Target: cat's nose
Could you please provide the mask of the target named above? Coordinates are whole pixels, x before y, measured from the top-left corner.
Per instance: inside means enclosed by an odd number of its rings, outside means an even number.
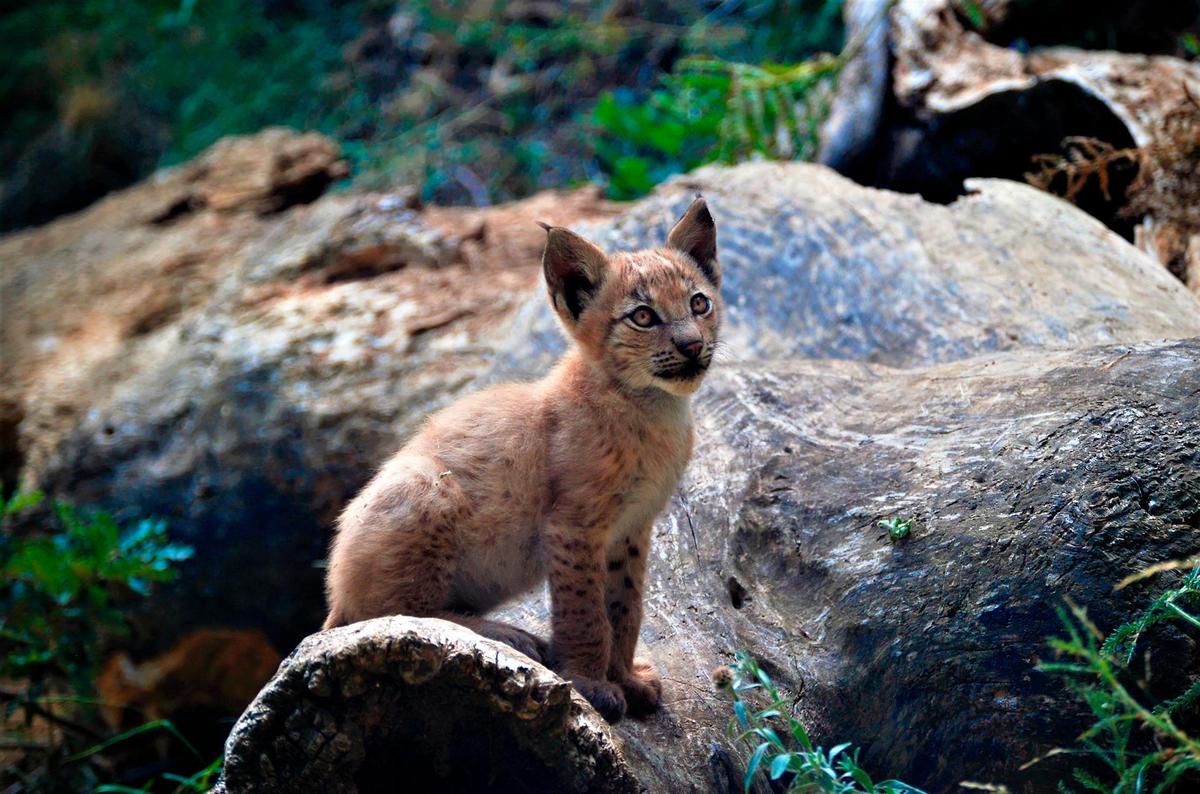
[[[679,340],[673,341],[676,347],[687,359],[695,359],[699,357],[704,348],[704,343],[702,339],[691,339]]]

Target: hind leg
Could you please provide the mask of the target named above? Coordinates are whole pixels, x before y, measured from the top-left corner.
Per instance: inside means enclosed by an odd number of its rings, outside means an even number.
[[[435,616],[447,609],[460,554],[456,524],[467,512],[461,490],[438,476],[433,462],[422,458],[397,458],[390,462],[349,505],[338,520],[338,532],[331,550],[327,584],[329,612],[325,628],[386,615]]]
[[[461,551],[457,527],[471,515],[465,497],[452,478],[442,477],[443,468],[425,457],[401,455],[389,462],[351,503],[339,519],[339,530],[331,552],[327,584],[329,612],[323,628],[327,629],[365,619],[387,615],[442,618],[464,626],[488,638],[500,641],[543,664],[548,660],[546,641],[513,626],[451,609],[453,583],[459,568]]]

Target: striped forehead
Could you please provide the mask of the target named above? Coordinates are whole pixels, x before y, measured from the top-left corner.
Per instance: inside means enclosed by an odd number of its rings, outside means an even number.
[[[630,296],[642,302],[650,303],[656,299],[661,300],[674,298],[687,297],[696,289],[697,282],[694,267],[688,262],[660,251],[647,251],[628,255],[624,268],[629,287]]]

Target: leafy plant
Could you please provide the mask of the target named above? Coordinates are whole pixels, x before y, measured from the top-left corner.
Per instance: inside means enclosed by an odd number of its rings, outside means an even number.
[[[978,0],[957,0],[954,4],[965,17],[967,21],[973,29],[982,31],[986,29],[988,22],[988,17],[986,12]]]
[[[896,516],[878,522],[879,526],[887,530],[889,540],[896,542],[906,539],[910,535],[914,525],[914,519],[906,519]]]
[[[527,19],[528,4],[483,0],[465,12],[444,2],[415,2],[411,11],[414,27],[429,34],[442,58],[390,103],[407,120],[398,136],[387,142],[384,171],[393,176],[419,173],[426,199],[466,193],[477,203],[567,183],[594,180],[597,171],[609,177],[612,195],[638,196],[685,164],[702,163],[710,147],[703,118],[679,125],[692,111],[681,106],[676,87],[658,76],[689,57],[758,62],[797,57],[831,46],[841,35],[841,0],[755,0],[712,8],[674,1],[635,11],[621,3],[563,4]],[[444,62],[453,55],[461,65],[453,73],[454,90],[446,89]]]
[[[1177,586],[1164,590],[1141,615],[1112,631],[1106,638],[1089,619],[1085,609],[1072,602],[1058,612],[1068,635],[1050,641],[1062,661],[1045,662],[1038,669],[1066,676],[1068,684],[1087,705],[1095,721],[1079,738],[1080,749],[1057,749],[1050,754],[1083,752],[1098,760],[1107,771],[1103,778],[1086,769],[1073,770],[1073,782],[1085,790],[1121,794],[1128,792],[1166,792],[1188,778],[1193,786],[1200,772],[1200,743],[1179,726],[1178,718],[1200,702],[1200,677],[1183,684],[1177,697],[1156,701],[1132,667],[1140,641],[1150,628],[1165,622],[1200,629],[1200,568],[1187,573]],[[1072,791],[1071,785],[1060,783],[1060,791]]]
[[[1200,57],[1200,38],[1194,32],[1186,32],[1179,37],[1179,47],[1185,52],[1192,57]]]
[[[81,511],[57,501],[48,513],[56,520],[39,532],[0,533],[0,679],[16,686],[0,690],[0,699],[6,701],[3,718],[10,724],[19,719],[28,737],[17,742],[27,751],[23,768],[11,770],[29,788],[82,788],[97,783],[99,767],[91,763],[102,751],[132,736],[152,730],[176,731],[166,720],[148,724],[126,734],[108,738],[95,717],[95,679],[102,642],[126,631],[123,605],[148,593],[152,584],[174,579],[177,564],[191,557],[191,548],[169,542],[164,522],[142,519],[123,531],[108,513]],[[18,493],[1,505],[1,517],[10,519],[43,503],[41,493]]]
[[[608,193],[612,198],[627,199],[642,195],[663,178],[711,162],[732,163],[754,158],[811,160],[817,154],[820,127],[828,115],[836,79],[848,61],[859,51],[864,40],[860,37],[847,42],[840,54],[818,53],[796,63],[745,63],[705,54],[682,58],[645,100],[628,91],[610,91],[600,95],[590,120],[597,130],[595,148],[599,164],[608,179]]]
[[[222,755],[196,773],[186,777],[171,773],[165,773],[160,776],[162,781],[176,784],[171,794],[207,794],[215,786],[223,768],[224,757]],[[151,780],[141,788],[137,788],[115,784],[102,784],[93,790],[94,794],[141,794],[152,789],[155,781]]]
[[[858,751],[846,742],[827,750],[814,744],[802,723],[793,716],[784,716],[789,706],[769,676],[747,652],[739,651],[731,667],[718,669],[714,675],[715,683],[732,694],[734,715],[729,733],[752,749],[744,779],[744,789],[749,793],[757,773],[762,772],[772,780],[788,780],[788,792],[828,792],[832,794],[899,794],[906,792],[921,794],[920,790],[896,780],[876,782],[858,762]]]
[[[75,110],[70,102],[57,104],[54,97],[104,97],[103,106],[126,113],[125,123],[152,118],[167,131],[161,156],[167,165],[193,156],[224,135],[253,132],[267,125],[288,125],[335,134],[347,132],[367,109],[369,92],[355,81],[329,79],[345,67],[342,46],[358,34],[372,4],[359,1],[346,10],[315,3],[279,4],[230,0],[151,0],[131,4],[114,0],[50,0],[13,11],[0,22],[1,59],[0,108],[12,111],[19,127],[13,134],[36,135],[50,123],[68,121]]]
[[[673,73],[662,78],[663,85],[642,102],[626,91],[601,94],[591,118],[601,134],[595,145],[599,164],[609,177],[608,192],[613,198],[632,198],[643,194],[665,177],[710,162],[734,162],[760,156],[771,159],[810,159],[816,154],[818,128],[827,115],[832,82],[844,62],[838,57],[823,55],[798,64],[746,64],[705,57],[683,58]]]
[[[841,0],[746,0],[737,3],[697,4],[673,0],[641,8],[616,0],[593,3],[531,3],[508,0],[418,0],[400,5],[386,0],[347,0],[341,3],[197,0],[47,0],[0,15],[0,159],[7,163],[59,163],[58,177],[88,173],[90,194],[68,193],[78,204],[146,174],[151,168],[190,159],[220,137],[277,125],[321,131],[338,139],[362,187],[419,184],[423,198],[444,203],[488,203],[612,174],[613,194],[640,195],[662,176],[711,160],[710,150],[721,143],[721,158],[743,158],[762,148],[770,156],[803,156],[804,139],[787,140],[784,130],[805,120],[807,110],[786,105],[784,94],[797,91],[797,76],[785,73],[815,53],[835,49],[842,38]],[[635,104],[646,109],[635,125],[654,141],[638,138],[610,112],[614,101],[624,114]],[[653,132],[666,118],[688,121],[674,145]],[[586,123],[594,107],[616,126],[597,141]],[[708,83],[729,82],[729,96],[748,100],[740,112],[723,113],[724,95]],[[28,197],[18,224],[39,223],[49,211]],[[697,85],[696,103],[683,106],[675,81]],[[759,140],[759,122],[778,128],[780,137]],[[27,182],[50,191],[58,182],[26,175]],[[712,130],[692,115],[697,111],[718,121]],[[53,143],[60,156],[48,159],[43,149]]]

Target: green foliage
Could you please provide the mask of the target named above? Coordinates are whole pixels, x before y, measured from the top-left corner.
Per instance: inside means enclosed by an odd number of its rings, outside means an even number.
[[[136,129],[163,129],[162,162],[168,164],[190,158],[224,135],[253,132],[269,125],[285,125],[337,135],[352,134],[352,127],[370,121],[371,101],[364,85],[339,74],[345,66],[341,47],[361,29],[362,17],[378,4],[359,2],[337,7],[315,2],[284,4],[230,0],[147,0],[141,3],[112,0],[51,0],[27,5],[0,17],[0,109],[12,124],[5,136],[8,146],[32,138],[55,123],[72,126],[82,110],[71,104],[92,95],[95,113],[119,113],[126,126],[138,118],[149,122]]]
[[[735,162],[756,157],[775,159],[811,159],[816,153],[818,128],[827,114],[831,83],[842,65],[840,60],[829,55],[792,65],[735,63],[709,57],[684,58],[673,73],[662,78],[663,87],[652,92],[647,100],[638,100],[631,92],[607,92],[599,98],[591,119],[600,131],[595,147],[601,168],[607,173],[609,196],[621,199],[638,197],[671,174],[686,171],[706,162]]]
[[[277,125],[319,130],[339,139],[363,187],[416,183],[429,201],[487,203],[612,174],[614,194],[644,193],[662,175],[712,159],[749,156],[756,151],[795,157],[808,143],[760,138],[760,123],[782,131],[801,122],[806,112],[787,105],[785,94],[799,85],[776,67],[740,64],[795,63],[838,46],[842,33],[841,0],[760,0],[712,5],[671,0],[638,8],[618,0],[595,3],[532,4],[507,0],[419,0],[399,5],[389,0],[350,0],[342,3],[197,0],[47,0],[0,16],[0,159],[12,162],[49,134],[65,131],[79,150],[92,151],[85,139],[104,142],[97,166],[105,174],[189,159],[221,136]],[[612,103],[646,107],[630,138],[611,112]],[[620,87],[599,105],[597,118],[616,125],[596,147],[587,121],[598,96]],[[720,82],[746,103],[732,112],[696,104],[721,95]],[[681,123],[674,144],[652,130],[667,117]],[[84,134],[97,124],[104,134]]]
[[[986,29],[988,20],[987,14],[981,4],[976,0],[956,0],[955,5],[966,18],[973,29],[982,31]]]
[[[224,757],[220,756],[202,769],[191,775],[186,776],[170,773],[163,773],[158,780],[152,779],[139,788],[117,784],[103,784],[93,788],[93,794],[139,794],[154,790],[168,790],[175,794],[205,794],[212,790],[220,776],[223,768]],[[134,730],[139,730],[148,726],[160,727],[159,723],[170,724],[163,719]],[[166,788],[162,784],[175,784],[173,788]]]
[[[191,548],[169,542],[163,521],[141,520],[123,531],[108,513],[84,512],[57,501],[51,511],[55,521],[40,532],[0,533],[0,679],[17,685],[2,692],[6,721],[19,714],[27,728],[39,720],[59,729],[60,742],[31,741],[27,758],[31,763],[22,778],[27,788],[78,788],[96,783],[98,773],[89,760],[121,741],[152,729],[178,733],[165,721],[148,724],[127,735],[105,738],[95,719],[95,679],[102,642],[125,632],[123,606],[148,593],[152,583],[171,581],[176,575],[176,565],[192,556]],[[8,520],[43,503],[41,493],[18,493],[2,505],[2,517]]]
[[[1190,56],[1194,58],[1200,57],[1200,38],[1196,33],[1190,32],[1182,34],[1179,38],[1179,47]]]
[[[211,790],[222,772],[224,760],[223,756],[216,759],[203,769],[187,777],[175,775],[168,773],[163,775],[164,779],[178,783],[177,794],[185,794],[185,792],[197,792],[197,794],[203,794]]]
[[[894,779],[876,782],[858,762],[858,751],[846,742],[827,750],[814,744],[800,721],[791,715],[784,717],[789,705],[769,676],[750,655],[738,651],[733,667],[720,669],[715,677],[719,686],[728,689],[733,697],[734,716],[729,732],[752,749],[744,780],[744,788],[749,793],[757,773],[761,772],[772,780],[786,780],[789,792],[827,792],[831,794],[921,794],[920,790]]]
[[[118,632],[124,624],[118,604],[131,595],[146,595],[152,582],[168,581],[176,575],[173,566],[191,556],[191,548],[168,542],[164,522],[144,519],[123,533],[109,514],[98,512],[88,515],[60,502],[52,506],[60,527],[50,534],[30,537],[0,536],[0,573],[2,580],[0,631],[5,653],[0,660],[0,677],[30,680],[36,686],[47,680],[66,679],[78,691],[86,691],[95,670],[97,642],[101,632]],[[41,494],[17,494],[3,508],[6,517],[40,503]]]
[[[828,113],[833,82],[845,61],[839,57],[822,55],[797,64],[745,64],[708,57],[684,58],[648,99],[641,102],[628,93],[611,92],[601,95],[591,119],[600,132],[595,146],[599,162],[609,178],[608,193],[615,198],[633,198],[643,194],[665,177],[711,161],[730,163],[758,157],[773,159],[811,159],[816,155],[819,128]]]
[[[1071,792],[1076,784],[1084,790],[1120,794],[1128,792],[1169,792],[1186,780],[1194,786],[1200,771],[1200,743],[1181,728],[1177,718],[1200,703],[1200,677],[1180,683],[1176,697],[1156,702],[1132,666],[1139,643],[1148,629],[1168,621],[1200,629],[1200,569],[1188,572],[1176,586],[1163,591],[1139,617],[1117,628],[1106,638],[1088,618],[1086,610],[1073,603],[1058,611],[1068,636],[1050,640],[1061,661],[1042,663],[1038,669],[1066,676],[1067,683],[1087,705],[1095,721],[1079,738],[1080,750],[1059,750],[1053,752],[1083,752],[1100,761],[1106,772],[1103,778],[1081,768],[1073,771],[1073,783],[1060,783],[1060,791]]]
[[[896,542],[903,540],[910,536],[914,523],[914,519],[905,519],[897,516],[878,522],[879,526],[887,530],[889,540]]]
[[[432,38],[429,49],[457,59],[453,92],[440,83],[449,76],[435,65],[390,102],[404,120],[403,132],[386,144],[379,171],[397,179],[423,182],[426,199],[468,191],[477,203],[526,193],[534,189],[593,179],[597,171],[608,180],[612,196],[639,196],[667,175],[707,160],[713,143],[721,134],[720,123],[708,130],[712,114],[685,104],[673,77],[658,78],[680,58],[762,61],[796,57],[836,45],[841,33],[841,0],[758,0],[710,10],[694,3],[668,2],[632,11],[623,3],[562,4],[534,21],[524,21],[519,10],[528,6],[497,0],[483,0],[465,7],[430,0],[413,4],[409,12],[414,27]],[[679,78],[691,81],[689,65],[678,69]]]

